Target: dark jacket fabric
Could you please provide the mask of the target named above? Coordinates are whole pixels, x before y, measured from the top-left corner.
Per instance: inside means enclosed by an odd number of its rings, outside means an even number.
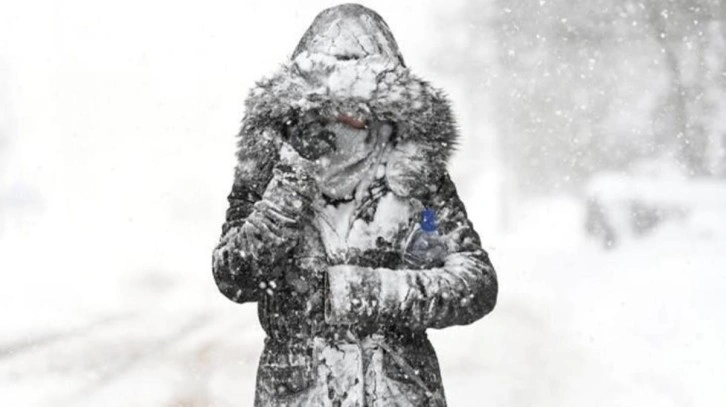
[[[410,73],[386,24],[376,13],[359,5],[345,5],[326,10],[317,17],[286,65],[251,89],[239,138],[235,178],[220,242],[214,252],[213,275],[221,293],[237,303],[257,302],[260,322],[267,335],[257,375],[256,406],[442,406],[446,403],[436,355],[425,330],[472,323],[492,311],[497,299],[497,276],[446,170],[457,135],[449,104],[442,92]],[[383,122],[395,130],[379,165],[371,170],[371,181],[349,199],[330,199],[321,194],[315,175],[316,129],[326,120],[340,116],[361,118],[369,132],[381,131]],[[417,264],[407,261],[406,252],[422,230],[422,213],[435,215],[436,233],[445,248],[445,256]]]

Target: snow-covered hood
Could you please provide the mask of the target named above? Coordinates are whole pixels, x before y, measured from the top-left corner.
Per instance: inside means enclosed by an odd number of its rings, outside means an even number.
[[[346,4],[324,10],[318,15],[301,39],[292,56],[293,60],[302,54],[307,53],[332,56],[340,60],[354,60],[377,56],[392,60],[399,64],[405,65],[397,44],[385,21],[374,11],[357,4]]]
[[[246,100],[245,134],[260,133],[260,129],[271,129],[280,135],[285,125],[299,120],[312,112],[321,117],[336,117],[343,115],[360,118],[369,122],[389,122],[394,124],[398,143],[401,147],[399,154],[405,160],[416,159],[417,163],[407,164],[412,172],[419,172],[417,179],[426,182],[421,172],[437,174],[443,171],[456,143],[457,131],[448,101],[444,94],[410,72],[387,25],[377,13],[359,5],[347,4],[327,9],[320,13],[301,39],[291,58],[269,77],[258,82]]]

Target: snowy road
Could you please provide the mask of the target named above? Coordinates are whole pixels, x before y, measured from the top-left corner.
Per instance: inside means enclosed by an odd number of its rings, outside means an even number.
[[[703,406],[726,400],[722,380],[726,375],[726,321],[723,294],[726,290],[724,240],[688,234],[681,229],[665,230],[646,240],[628,242],[613,252],[604,252],[588,243],[549,242],[549,246],[528,245],[526,240],[514,239],[490,250],[501,281],[500,301],[494,313],[471,326],[431,332],[442,366],[447,396],[451,406],[633,406]],[[196,284],[180,284],[162,294],[149,296],[145,302],[131,302],[113,312],[104,311],[69,329],[57,329],[14,337],[5,334],[0,346],[0,399],[3,406],[240,406],[252,404],[256,364],[263,338],[253,305],[237,306],[216,293],[203,272]]]

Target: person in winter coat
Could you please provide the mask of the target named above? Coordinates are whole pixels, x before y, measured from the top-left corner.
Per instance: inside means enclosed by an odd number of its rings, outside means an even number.
[[[445,168],[458,135],[445,95],[409,72],[389,28],[378,14],[360,5],[348,4],[326,9],[317,16],[286,64],[251,90],[239,138],[238,161],[221,240],[213,255],[213,275],[220,291],[235,303],[257,302],[260,322],[267,335],[257,374],[256,406],[445,406],[445,399],[437,358],[425,330],[469,324],[483,317],[495,307],[498,289],[495,272]]]

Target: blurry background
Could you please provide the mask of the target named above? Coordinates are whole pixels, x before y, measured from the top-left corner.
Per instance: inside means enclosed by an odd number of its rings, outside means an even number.
[[[501,292],[496,311],[474,325],[433,332],[450,406],[616,406],[635,405],[684,406],[719,405],[726,402],[726,315],[726,119],[726,1],[720,0],[587,1],[363,1],[381,14],[392,28],[410,68],[450,93],[463,138],[450,169],[471,217],[499,273]],[[34,1],[0,3],[0,404],[18,406],[53,405],[215,406],[252,405],[256,365],[263,339],[254,304],[236,305],[218,293],[211,275],[211,252],[217,241],[232,180],[234,142],[248,88],[288,57],[314,16],[333,1],[158,2]]]

